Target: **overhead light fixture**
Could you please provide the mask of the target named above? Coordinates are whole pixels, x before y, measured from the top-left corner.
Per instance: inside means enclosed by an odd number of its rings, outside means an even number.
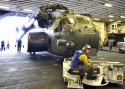
[[[117,22],[119,23],[123,21],[118,20]]]
[[[120,16],[120,18],[125,18],[125,16]]]
[[[112,7],[112,4],[108,3],[105,3],[104,6],[108,7]]]
[[[108,17],[115,17],[112,15],[108,15]]]
[[[109,21],[115,21],[113,19],[109,19]]]
[[[3,0],[6,1],[11,1],[9,0]]]
[[[9,7],[5,6],[0,6],[1,9],[9,9]]]
[[[97,18],[92,19],[98,21],[101,19]]]
[[[34,11],[31,9],[23,9],[23,11],[30,12]]]

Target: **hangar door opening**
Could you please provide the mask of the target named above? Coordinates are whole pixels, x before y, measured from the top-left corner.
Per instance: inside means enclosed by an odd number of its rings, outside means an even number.
[[[7,16],[0,19],[0,43],[1,45],[2,43],[1,42],[4,41],[5,45],[5,51],[10,50],[12,51],[10,52],[16,52],[17,50],[17,48],[16,47],[18,38],[23,34],[23,30],[16,30],[18,29],[16,28],[21,29],[22,25],[26,22],[28,18],[24,17],[12,16]],[[27,33],[22,39],[22,43],[24,46],[24,48],[22,48],[22,51],[25,51],[26,53],[27,49]],[[8,41],[10,45],[10,47],[11,48],[7,49],[7,45]],[[1,50],[1,46],[0,48]]]

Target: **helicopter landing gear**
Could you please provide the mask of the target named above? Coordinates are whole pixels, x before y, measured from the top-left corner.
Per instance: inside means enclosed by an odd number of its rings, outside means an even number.
[[[28,52],[31,54],[35,55],[37,53],[33,52]]]

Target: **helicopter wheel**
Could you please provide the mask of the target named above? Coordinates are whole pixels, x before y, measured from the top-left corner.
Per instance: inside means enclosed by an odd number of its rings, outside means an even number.
[[[28,52],[31,54],[32,54],[32,52]]]
[[[35,55],[35,52],[31,52],[31,51],[28,53]]]
[[[35,52],[33,52],[33,55],[35,55]]]

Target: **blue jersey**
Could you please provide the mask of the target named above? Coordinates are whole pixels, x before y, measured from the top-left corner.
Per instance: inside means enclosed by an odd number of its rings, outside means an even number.
[[[79,50],[75,52],[70,64],[70,68],[72,69],[77,68],[84,65],[84,63],[80,60],[79,59],[80,55],[84,54],[85,52],[81,50]]]
[[[20,40],[18,40],[17,45],[20,46],[22,45],[22,41]]]

